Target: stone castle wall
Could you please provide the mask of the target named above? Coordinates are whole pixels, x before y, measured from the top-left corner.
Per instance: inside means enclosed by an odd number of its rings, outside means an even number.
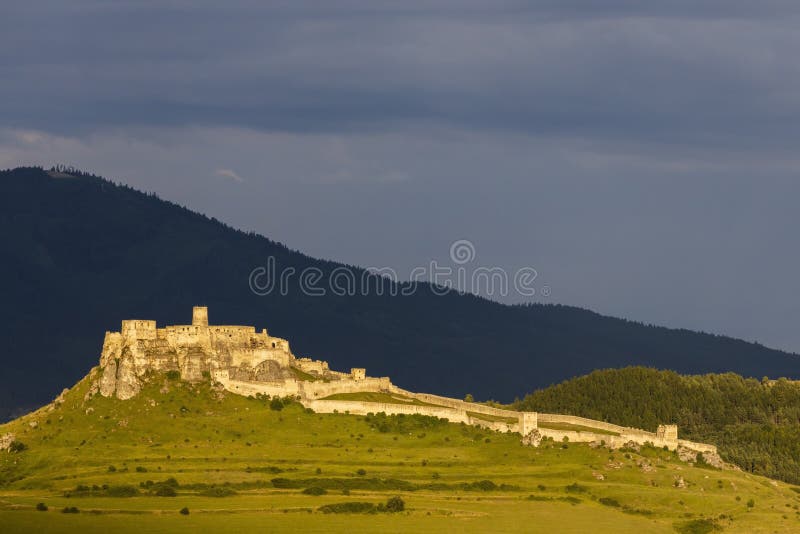
[[[418,414],[443,418],[455,423],[461,422],[468,424],[470,420],[466,413],[446,407],[438,407],[407,404],[396,404],[355,401],[331,400],[319,400],[309,399],[301,401],[304,406],[313,410],[318,413],[347,413],[357,415],[375,414],[382,412],[388,414]]]
[[[540,413],[538,419],[538,423],[558,423],[585,426],[615,432],[622,433],[629,430],[636,430],[600,421],[575,416],[556,414],[550,414]]]
[[[695,451],[704,453],[708,453],[716,455],[718,451],[716,446],[709,444],[695,442],[687,440],[678,439],[678,446],[686,448]]]

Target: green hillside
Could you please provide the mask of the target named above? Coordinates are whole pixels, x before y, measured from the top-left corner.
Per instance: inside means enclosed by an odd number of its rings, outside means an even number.
[[[669,421],[678,424],[681,438],[716,444],[723,458],[750,472],[800,484],[800,383],[781,379],[776,381],[748,379],[732,373],[685,376],[672,372],[640,367],[600,370],[530,394],[514,405],[515,409],[571,414],[653,431],[661,421]]]
[[[243,397],[217,390],[208,383],[192,384],[154,375],[140,395],[128,401],[88,396],[89,378],[83,380],[57,403],[0,427],[0,436],[15,433],[14,452],[0,452],[0,524],[3,532],[230,532],[256,529],[272,532],[453,532],[708,532],[717,528],[727,532],[792,532],[800,528],[800,488],[743,472],[688,465],[671,452],[653,448],[614,451],[577,444],[548,442],[538,448],[521,446],[519,435],[498,433],[421,416],[353,416],[345,414],[316,415],[296,403]]]

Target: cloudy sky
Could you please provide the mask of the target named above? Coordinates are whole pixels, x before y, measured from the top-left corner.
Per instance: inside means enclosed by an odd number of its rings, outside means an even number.
[[[534,267],[551,293],[535,300],[573,304],[620,317],[728,334],[800,352],[800,251],[797,244],[800,190],[800,2],[735,0],[478,2],[286,1],[5,1],[0,9],[0,166],[70,164],[152,192],[247,230],[255,230],[310,254],[367,266],[391,266],[401,274],[435,259],[446,260],[453,240],[468,239],[476,246],[473,266]]]

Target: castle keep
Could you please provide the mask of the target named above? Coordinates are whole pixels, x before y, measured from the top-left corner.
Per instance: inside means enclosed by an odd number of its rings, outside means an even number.
[[[703,453],[716,454],[715,446],[678,439],[677,425],[660,425],[656,433],[568,415],[520,412],[434,395],[408,391],[393,385],[388,377],[368,377],[364,368],[354,368],[348,373],[331,370],[327,362],[297,357],[292,353],[287,340],[269,335],[265,328],[258,332],[254,326],[226,326],[210,325],[207,307],[194,307],[191,324],[160,327],[153,320],[124,320],[120,332],[106,332],[100,362],[99,394],[126,400],[137,395],[148,376],[153,373],[176,372],[185,381],[210,380],[232,393],[247,395],[294,396],[306,407],[321,413],[344,413],[364,415],[381,412],[389,414],[419,414],[443,418],[453,422],[480,426],[503,432],[515,432],[522,435],[523,443],[536,446],[545,438],[578,442],[602,442],[613,448],[646,443],[675,450],[679,447]],[[380,393],[381,402],[368,402],[347,396],[366,392]]]
[[[138,394],[144,377],[151,372],[179,372],[182,380],[197,381],[212,378],[233,392],[242,394],[299,395],[314,398],[342,391],[388,390],[390,383],[388,378],[381,379],[367,378],[363,368],[354,368],[350,374],[329,370],[327,362],[294,357],[287,340],[269,335],[265,328],[259,332],[252,326],[209,325],[207,307],[194,307],[191,325],[177,325],[158,328],[154,320],[123,320],[120,332],[106,332],[100,363],[102,374],[99,387],[101,395],[127,399]]]

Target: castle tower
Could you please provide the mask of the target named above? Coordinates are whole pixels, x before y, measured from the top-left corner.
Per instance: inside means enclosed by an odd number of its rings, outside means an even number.
[[[678,429],[677,425],[659,425],[656,433],[657,437],[663,439],[666,443],[667,447],[672,450],[676,449],[678,445]]]
[[[538,429],[538,412],[521,412],[518,416],[518,422],[520,434],[524,437],[531,433],[534,430]]]
[[[203,306],[193,306],[192,325],[195,326],[208,326],[208,311],[207,307]]]
[[[365,368],[352,368],[351,371],[351,378],[355,381],[360,381],[365,380],[366,377]]]

